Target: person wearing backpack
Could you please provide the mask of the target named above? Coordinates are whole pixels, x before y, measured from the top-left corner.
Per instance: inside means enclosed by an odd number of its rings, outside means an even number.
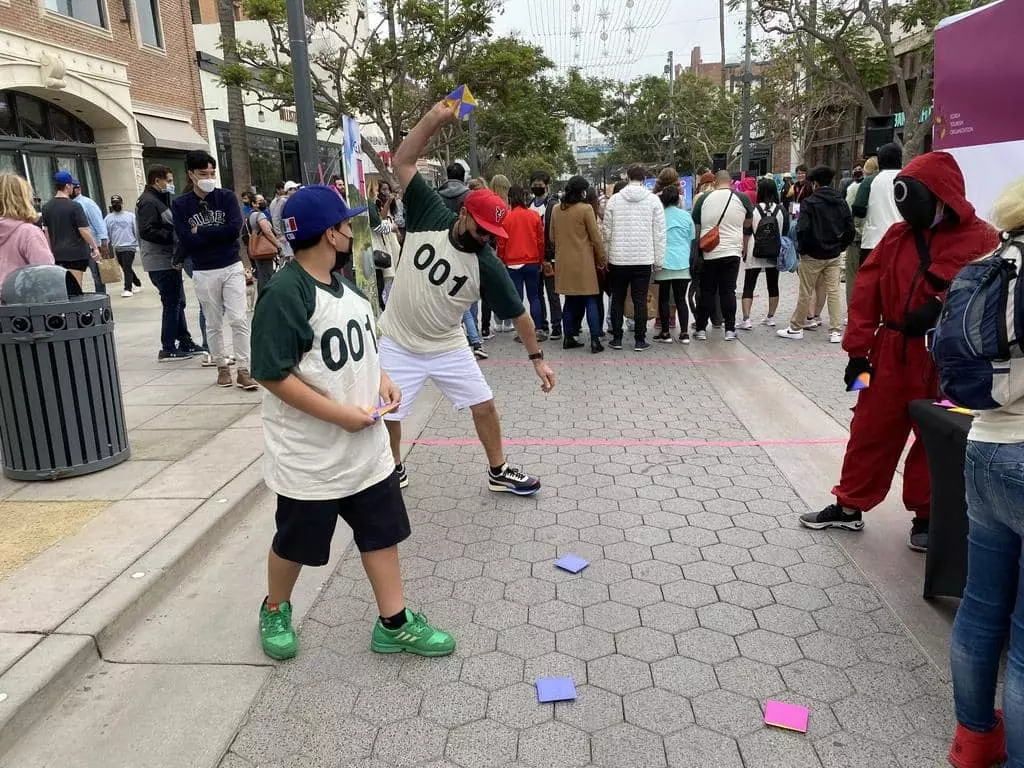
[[[789,235],[789,216],[780,199],[778,190],[773,179],[763,178],[758,181],[757,192],[758,203],[754,207],[752,223],[754,233],[744,257],[745,271],[742,295],[742,320],[738,327],[743,330],[753,330],[753,325],[750,316],[754,293],[760,271],[764,270],[769,297],[768,312],[761,324],[771,327],[775,326],[775,314],[779,301],[779,279],[778,260],[782,245],[782,237]]]
[[[853,240],[855,232],[853,217],[844,197],[831,187],[835,172],[828,166],[818,166],[808,174],[807,179],[814,187],[812,194],[803,200],[796,230],[796,245],[801,258],[799,269],[799,293],[798,302],[788,327],[776,332],[781,338],[802,339],[819,278],[824,278],[829,314],[831,343],[840,343],[842,339],[842,320],[839,283],[841,268],[841,255]]]
[[[869,386],[859,391],[839,482],[832,490],[836,503],[799,517],[801,524],[812,529],[836,528],[857,531],[865,526],[861,515],[884,501],[913,428],[908,406],[914,399],[934,399],[938,393],[938,375],[924,338],[938,320],[948,286],[963,266],[994,249],[998,240],[995,230],[980,218],[965,197],[965,181],[955,158],[946,152],[930,152],[913,159],[894,181],[895,199],[903,220],[892,225],[858,271],[843,348],[850,355],[844,378],[848,389],[863,373],[869,376]],[[903,470],[903,503],[914,517],[907,543],[914,551],[927,551],[930,485],[926,454],[920,439],[911,445]]]
[[[1024,633],[1024,580],[1020,580],[1021,554],[1024,543],[1024,408],[1024,397],[1012,401],[1008,396],[1000,407],[977,412],[968,435],[965,479],[969,533],[966,586],[952,629],[950,652],[956,729],[948,760],[958,768],[979,768],[1005,763],[1009,766],[1024,765]],[[1003,232],[1004,247],[996,254],[1019,267],[1024,260],[1024,177],[1004,191],[993,207],[993,220]],[[996,709],[996,692],[1003,647],[1008,644],[1002,711]],[[947,373],[941,355],[935,354],[945,381]],[[1024,308],[1015,302],[1013,314],[1019,317]],[[1005,308],[999,307],[1000,321],[1007,323]],[[957,297],[950,295],[949,305],[952,310]]]

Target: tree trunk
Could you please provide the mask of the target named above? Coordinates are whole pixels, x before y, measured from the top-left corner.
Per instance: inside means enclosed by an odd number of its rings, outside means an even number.
[[[251,184],[250,155],[248,146],[242,90],[237,86],[226,86],[232,174],[231,185],[238,196],[249,191]],[[233,0],[218,0],[218,14],[224,63],[228,66],[240,64],[236,47],[235,28],[235,9]],[[230,181],[222,178],[222,183],[226,184]]]

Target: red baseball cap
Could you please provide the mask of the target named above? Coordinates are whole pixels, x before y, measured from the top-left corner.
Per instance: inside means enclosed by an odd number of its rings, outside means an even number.
[[[463,204],[476,223],[483,229],[499,238],[508,239],[508,234],[500,224],[508,213],[508,207],[501,197],[487,189],[472,190],[467,196]]]

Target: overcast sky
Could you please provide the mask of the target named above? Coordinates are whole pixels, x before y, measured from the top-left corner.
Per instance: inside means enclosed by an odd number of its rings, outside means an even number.
[[[718,0],[505,0],[505,12],[498,18],[494,29],[497,34],[516,33],[527,41],[540,45],[559,67],[567,68],[576,64],[589,74],[627,80],[640,75],[662,73],[668,50],[675,50],[675,62],[689,65],[691,48],[700,45],[704,61],[720,61]],[[741,12],[726,15],[726,59],[737,62],[742,56],[743,36]]]

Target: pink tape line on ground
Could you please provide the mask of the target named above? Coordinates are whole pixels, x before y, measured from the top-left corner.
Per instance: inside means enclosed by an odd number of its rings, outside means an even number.
[[[506,445],[521,446],[640,447],[718,447],[725,448],[750,447],[843,445],[847,442],[847,437],[840,438],[819,438],[764,440],[708,440],[681,438],[650,438],[640,439],[618,438],[507,438],[503,441]],[[407,444],[441,447],[457,447],[479,445],[479,440],[474,437],[469,438],[419,438],[403,442]]]
[[[752,361],[748,359],[726,358],[642,358],[596,359],[589,357],[576,359],[557,358],[547,361],[554,366],[570,365],[589,366],[626,366],[649,365],[659,366],[721,364],[745,364]],[[806,354],[804,355],[791,355],[756,359],[768,363],[777,361],[838,359],[848,357],[844,355],[824,355]],[[481,362],[481,368],[494,367],[518,366],[527,362],[526,360],[490,360]]]

